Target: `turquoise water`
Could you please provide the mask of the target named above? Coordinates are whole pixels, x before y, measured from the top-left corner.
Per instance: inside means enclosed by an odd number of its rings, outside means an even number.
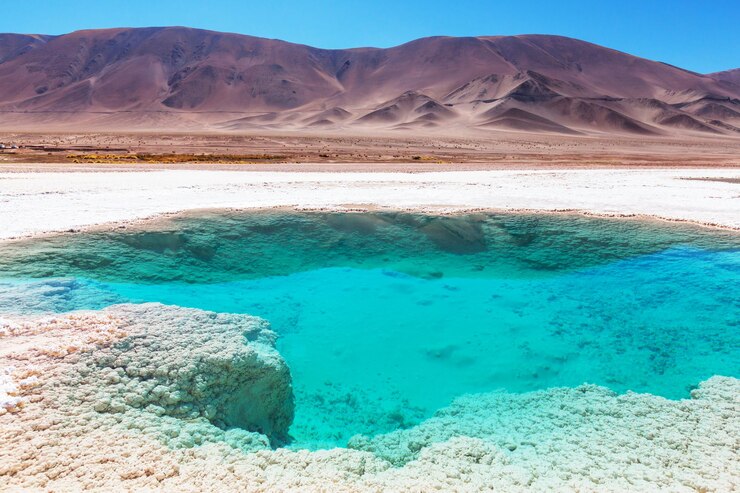
[[[579,216],[479,215],[444,217],[397,214],[213,213],[167,220],[144,229],[69,235],[0,245],[0,313],[26,313],[103,307],[115,303],[152,301],[224,312],[248,313],[266,318],[280,336],[278,347],[291,368],[296,396],[296,418],[291,431],[295,447],[317,448],[343,446],[354,433],[372,435],[414,425],[462,394],[503,389],[518,392],[591,382],[622,391],[648,392],[670,398],[684,398],[698,382],[716,374],[738,376],[740,370],[740,239],[736,234],[682,225],[587,218]]]

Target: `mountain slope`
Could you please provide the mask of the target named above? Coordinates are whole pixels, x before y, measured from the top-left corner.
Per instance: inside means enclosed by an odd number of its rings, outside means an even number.
[[[740,67],[735,69],[709,74],[707,75],[710,77],[717,80],[731,83],[736,84],[740,84]]]
[[[419,39],[390,49],[367,48],[328,50],[263,38],[178,27],[90,30],[56,36],[0,34],[0,111],[14,118],[3,118],[2,129],[76,124],[81,128],[162,128],[188,126],[229,130],[248,130],[252,128],[299,129],[318,127],[341,131],[355,127],[365,129],[457,129],[471,131],[501,127],[501,120],[520,131],[661,133],[708,132],[734,136],[735,115],[740,113],[740,85],[734,72],[702,75],[570,38],[538,35]],[[661,111],[646,110],[642,101],[650,99],[670,107]],[[487,114],[497,106],[514,110],[505,118]]]

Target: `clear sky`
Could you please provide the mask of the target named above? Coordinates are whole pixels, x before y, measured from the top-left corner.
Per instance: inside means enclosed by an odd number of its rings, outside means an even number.
[[[280,39],[325,48],[340,48],[364,46],[388,47],[421,37],[435,35],[451,35],[455,36],[540,33],[570,36],[700,72],[708,72],[740,67],[740,0],[505,0],[376,0],[354,1],[322,0],[53,0],[0,0],[0,32],[60,34],[79,29],[92,28],[180,25]]]

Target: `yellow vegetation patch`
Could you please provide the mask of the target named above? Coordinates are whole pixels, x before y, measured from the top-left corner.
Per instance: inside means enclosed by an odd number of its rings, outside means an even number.
[[[411,157],[413,161],[433,162],[439,164],[443,164],[446,162],[435,156],[425,155],[415,155]]]
[[[166,164],[177,163],[219,163],[254,164],[264,162],[279,162],[285,160],[286,156],[281,155],[261,154],[236,155],[228,154],[205,154],[201,155],[193,154],[179,154],[175,153],[165,154],[152,154],[146,153],[124,154],[105,154],[90,153],[86,154],[81,154],[69,155],[66,157],[76,163],[138,163]]]

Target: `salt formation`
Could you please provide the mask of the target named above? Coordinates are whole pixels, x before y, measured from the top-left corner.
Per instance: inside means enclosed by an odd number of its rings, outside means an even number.
[[[99,312],[78,312],[56,317],[29,319],[18,321],[0,320],[3,348],[0,353],[0,416],[5,443],[17,443],[19,450],[3,449],[0,472],[6,479],[34,469],[54,478],[65,471],[51,472],[60,461],[55,445],[63,446],[66,440],[87,441],[102,431],[113,436],[116,432],[138,430],[169,447],[188,447],[216,440],[244,450],[262,449],[285,441],[293,415],[293,399],[289,370],[274,347],[276,337],[264,320],[249,316],[220,314],[154,304],[121,305]],[[23,435],[28,426],[38,434],[38,440],[28,444]],[[68,442],[74,456],[90,454]]]
[[[0,444],[0,491],[74,490],[257,491],[731,491],[740,488],[740,467],[737,442],[740,432],[740,380],[718,376],[702,383],[689,400],[673,401],[647,394],[616,394],[604,388],[590,385],[519,394],[501,392],[462,397],[418,426],[375,437],[355,436],[347,449],[315,451],[270,448],[285,439],[293,410],[289,371],[274,347],[274,336],[263,321],[255,318],[148,304],[118,306],[98,312],[77,312],[49,318],[0,319]]]
[[[102,351],[95,352],[83,364],[82,372],[90,372],[107,383],[95,398],[95,410],[99,412],[117,411],[130,407],[185,419],[205,418],[221,428],[241,428],[261,433],[281,442],[287,439],[287,432],[293,418],[293,402],[288,368],[274,348],[276,336],[260,318],[147,305],[118,307],[114,312],[120,317],[135,321],[129,326],[130,336]]]
[[[491,490],[523,480],[534,491],[654,491],[660,489],[672,491],[735,491],[740,485],[740,460],[737,455],[740,432],[740,380],[726,377],[713,377],[694,390],[690,400],[673,401],[649,394],[626,393],[620,396],[602,386],[586,385],[519,394],[500,392],[460,397],[449,407],[438,411],[434,417],[409,430],[402,430],[373,438],[357,436],[350,441],[351,447],[369,451],[395,465],[407,464],[407,470],[416,471],[424,464],[441,464],[448,457],[483,489]],[[455,487],[449,476],[444,479],[445,489]],[[461,436],[469,437],[462,447]]]

